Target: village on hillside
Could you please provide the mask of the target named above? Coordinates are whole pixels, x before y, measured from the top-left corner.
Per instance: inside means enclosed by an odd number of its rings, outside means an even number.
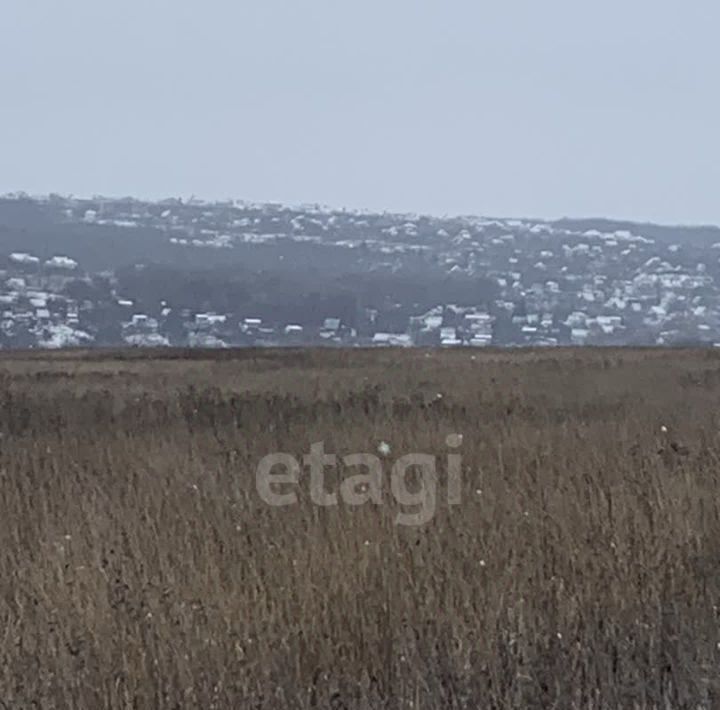
[[[305,205],[297,207],[172,199],[154,203],[138,200],[14,194],[0,198],[0,346],[4,348],[51,348],[98,345],[219,347],[292,345],[498,347],[578,345],[714,345],[720,343],[720,230],[618,225],[600,220],[547,222],[537,220],[378,214]]]

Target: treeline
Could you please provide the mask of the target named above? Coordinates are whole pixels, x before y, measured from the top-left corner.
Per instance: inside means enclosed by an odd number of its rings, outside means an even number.
[[[490,279],[447,276],[438,272],[410,273],[347,273],[341,275],[316,271],[311,273],[268,271],[256,272],[229,267],[212,269],[181,269],[158,265],[131,267],[117,271],[115,289],[119,295],[134,299],[135,307],[150,313],[159,312],[165,304],[175,310],[210,311],[235,314],[241,317],[257,317],[272,323],[297,323],[309,326],[321,325],[325,318],[340,318],[347,326],[360,327],[368,310],[377,311],[377,318],[391,330],[405,330],[409,316],[422,313],[439,304],[488,305],[498,294],[497,284]]]

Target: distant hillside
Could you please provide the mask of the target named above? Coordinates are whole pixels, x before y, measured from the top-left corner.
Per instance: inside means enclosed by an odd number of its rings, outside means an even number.
[[[554,221],[376,213],[303,206],[171,199],[157,202],[99,197],[84,199],[54,195],[36,198],[20,194],[0,198],[0,306],[0,347],[55,346],[59,344],[228,345],[335,344],[463,345],[664,344],[720,342],[720,228],[665,226],[604,219],[565,219]]]

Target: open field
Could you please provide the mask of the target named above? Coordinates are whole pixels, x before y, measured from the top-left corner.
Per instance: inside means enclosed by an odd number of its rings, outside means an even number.
[[[720,708],[720,352],[706,350],[561,350],[513,352],[288,350],[224,352],[116,352],[0,353],[0,708],[238,708],[358,710],[468,708]],[[275,508],[262,500],[256,488],[256,466],[268,453],[288,452],[300,459],[321,440],[329,453],[376,453],[384,442],[383,476],[400,455],[416,453],[437,456],[439,481],[433,517],[423,526],[397,525],[402,507],[385,484],[382,503],[323,507],[313,504],[304,477],[296,487],[298,504]],[[460,505],[447,505],[449,434],[462,434],[462,492]],[[330,491],[351,471],[340,465],[325,481]]]

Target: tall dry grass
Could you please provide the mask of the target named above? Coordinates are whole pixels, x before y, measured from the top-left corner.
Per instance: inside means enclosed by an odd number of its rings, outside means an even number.
[[[481,354],[465,351],[313,351],[208,353],[171,352],[156,360],[136,353],[67,353],[0,357],[0,708],[414,708],[713,708],[719,706],[720,502],[719,433],[720,359],[713,351],[555,351]],[[318,440],[337,453],[373,451],[385,440],[396,454],[420,452],[445,456],[448,433],[462,433],[464,472],[463,504],[451,509],[441,503],[431,523],[418,529],[394,525],[397,506],[388,494],[384,506],[320,508],[311,504],[301,483],[299,505],[280,509],[263,504],[255,489],[254,466],[269,451],[304,453]]]

